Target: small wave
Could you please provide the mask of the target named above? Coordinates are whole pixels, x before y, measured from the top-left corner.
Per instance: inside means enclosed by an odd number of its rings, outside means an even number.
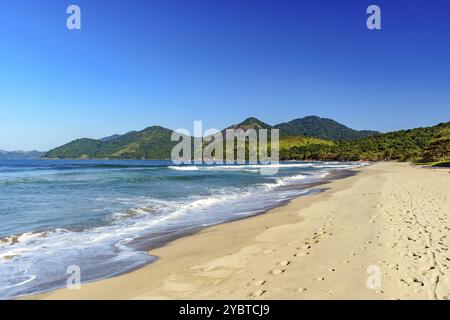
[[[290,176],[281,178],[277,178],[275,179],[275,183],[269,183],[265,184],[266,189],[268,189],[270,190],[278,187],[285,186],[292,183],[293,182],[306,179],[307,177],[308,176],[301,174],[297,174],[299,175]]]
[[[186,171],[195,171],[199,170],[199,167],[195,166],[169,166],[168,168],[173,170]]]
[[[141,208],[132,208],[128,210],[125,212],[120,212],[112,213],[108,218],[108,220],[117,220],[127,218],[132,218],[140,216],[145,215],[151,214],[155,212],[154,209],[153,209],[145,207]]]
[[[282,179],[287,182],[292,181],[303,180],[307,178],[308,176],[303,174],[300,174],[296,175],[283,178]]]
[[[27,277],[29,278],[18,283],[7,286],[3,289],[10,289],[16,287],[22,286],[26,284],[35,280],[37,276],[35,275],[31,275]]]
[[[284,163],[262,164],[242,164],[220,165],[200,165],[202,166],[192,165],[170,166],[167,168],[174,170],[186,171],[207,170],[223,170],[228,171],[249,169],[253,170],[257,169],[274,168],[334,168],[340,168],[345,169],[363,165],[362,163],[350,163],[328,162],[318,163],[306,162],[304,163]]]
[[[196,171],[200,170],[225,171],[238,171],[259,172],[259,169],[274,168],[297,168],[312,167],[316,166],[312,163],[282,164],[278,163],[276,164],[242,164],[220,165],[200,165],[202,166],[192,165],[168,166],[169,169],[183,171]]]
[[[2,238],[0,238],[0,247],[7,245],[14,245],[14,244],[23,242],[31,240],[39,237],[43,237],[47,236],[48,232],[49,231],[44,231],[42,232],[34,232],[20,233],[6,237]]]

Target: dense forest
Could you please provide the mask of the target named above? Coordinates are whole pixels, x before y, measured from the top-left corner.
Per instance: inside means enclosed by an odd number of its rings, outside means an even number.
[[[293,146],[289,148],[281,148],[280,153],[281,160],[326,160],[349,161],[363,160],[368,161],[393,160],[402,161],[429,162],[446,161],[450,156],[450,122],[431,127],[397,131],[379,135],[371,136],[355,140],[347,141],[333,141],[332,144],[318,144],[298,146]]]

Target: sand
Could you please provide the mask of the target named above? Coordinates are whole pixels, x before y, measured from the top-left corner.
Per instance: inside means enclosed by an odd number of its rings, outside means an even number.
[[[157,262],[127,274],[82,285],[80,290],[61,289],[27,298],[38,299],[450,299],[450,254],[448,250],[450,233],[450,175],[447,171],[415,167],[407,164],[380,163],[356,170],[357,175],[334,181],[319,187],[328,189],[320,194],[296,198],[288,204],[255,217],[207,228],[196,234],[179,239],[150,252],[160,258]]]

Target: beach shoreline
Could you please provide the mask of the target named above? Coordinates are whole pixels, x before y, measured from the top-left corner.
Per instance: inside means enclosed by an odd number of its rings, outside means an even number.
[[[423,246],[421,236],[440,231],[444,233],[447,224],[445,189],[436,193],[437,201],[434,210],[438,212],[436,223],[428,220],[431,230],[410,229],[405,217],[411,209],[400,208],[405,200],[400,197],[410,197],[413,190],[391,199],[396,191],[392,184],[405,182],[404,189],[411,185],[411,180],[426,186],[431,182],[447,187],[449,182],[447,171],[416,168],[407,164],[379,163],[367,167],[351,169],[359,174],[339,179],[331,179],[320,186],[328,191],[295,198],[284,205],[255,216],[208,227],[185,237],[179,238],[151,251],[150,254],[159,257],[155,262],[134,271],[114,277],[83,284],[80,290],[59,289],[21,298],[28,299],[256,299],[414,299],[430,298],[441,299],[448,297],[450,284],[446,253],[447,241],[445,237]],[[373,265],[382,271],[381,288],[373,289],[367,287],[367,268]],[[415,215],[419,216],[419,207],[426,212],[425,203],[431,195],[427,193],[417,202],[425,202],[413,210]],[[407,238],[401,238],[409,232],[416,237],[413,244]],[[433,259],[415,259],[423,251]],[[434,269],[425,267],[434,262]],[[399,211],[402,215],[394,216],[395,211]]]
[[[176,240],[194,235],[205,229],[220,225],[239,221],[252,218],[266,213],[274,209],[287,205],[294,199],[301,197],[305,197],[323,192],[327,190],[326,188],[321,188],[322,185],[357,174],[353,169],[332,169],[326,172],[326,175],[317,180],[309,182],[302,182],[284,187],[289,190],[301,190],[305,193],[280,201],[275,205],[255,211],[253,215],[240,215],[232,219],[205,226],[199,226],[181,229],[175,232],[163,232],[155,234],[144,235],[132,240],[129,244],[134,250],[145,252],[151,257],[151,261],[145,264],[115,274],[87,281],[83,283],[90,283],[112,278],[130,273],[152,264],[156,262],[160,257],[153,254],[154,250],[162,247]],[[57,287],[18,296],[14,299],[23,299],[48,293],[57,290],[64,288],[62,287]],[[316,163],[320,164],[323,162],[317,161],[309,161],[309,163]],[[299,161],[289,161],[296,164]],[[365,162],[362,162],[363,165],[369,165]]]
[[[2,230],[3,235],[13,235],[0,239],[2,244],[0,258],[5,264],[1,274],[3,279],[0,290],[0,298],[11,299],[66,287],[69,266],[83,272],[83,283],[114,277],[136,270],[154,261],[156,257],[148,252],[178,238],[192,234],[206,227],[265,213],[272,208],[279,207],[295,197],[321,191],[315,187],[327,180],[350,174],[347,169],[358,167],[359,163],[315,162],[280,163],[280,172],[269,177],[259,174],[259,166],[188,166],[183,168],[158,162],[95,162],[85,163],[61,161],[48,165],[40,161],[25,163],[23,171],[21,161],[12,165],[22,169],[18,174],[17,187],[21,182],[20,173],[36,172],[31,191],[36,193],[36,198],[30,202],[30,210],[21,210],[21,214],[28,219],[45,215],[51,216],[54,230],[48,225],[43,228],[38,225],[35,230],[28,233],[15,233],[15,219],[6,220]],[[48,206],[43,196],[34,190],[40,191],[51,185],[40,181],[59,183],[61,187],[57,193],[58,197],[53,206]],[[85,189],[73,199],[68,199],[66,194],[71,193],[74,184],[79,184],[80,179],[87,182]],[[71,217],[79,212],[83,213],[78,224],[73,229]],[[50,178],[39,175],[39,170],[50,168],[54,174]],[[99,190],[89,181],[95,181],[109,185],[107,190]],[[29,230],[33,230],[34,225],[30,223]],[[68,176],[67,168],[73,169]],[[110,180],[118,181],[111,186]]]
[[[181,230],[175,234],[160,234],[157,236],[158,240],[153,239],[152,243],[148,245],[148,241],[144,241],[145,245],[140,246],[136,244],[142,239],[146,239],[155,236],[153,235],[145,235],[138,238],[129,244],[135,249],[142,250],[147,252],[150,254],[154,250],[162,247],[178,239],[191,236],[207,228],[219,225],[253,218],[254,217],[265,214],[274,209],[285,206],[294,199],[301,197],[305,197],[326,191],[326,189],[319,186],[332,182],[332,181],[345,178],[358,174],[352,169],[335,169],[327,172],[327,176],[316,181],[305,183],[300,183],[297,185],[290,185],[286,187],[291,190],[295,189],[300,190],[305,190],[306,192],[287,200],[282,200],[276,205],[265,209],[257,210],[255,214],[249,215],[244,215],[208,226],[200,226],[189,228],[189,230]],[[125,273],[134,271],[133,269]],[[153,261],[148,264],[155,263]],[[157,259],[160,257],[154,257]]]

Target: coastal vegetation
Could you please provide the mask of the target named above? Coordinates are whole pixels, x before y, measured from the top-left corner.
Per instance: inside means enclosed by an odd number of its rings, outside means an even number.
[[[270,129],[275,128],[280,130],[280,160],[287,160],[372,161],[408,161],[430,163],[437,165],[446,165],[450,160],[450,122],[440,124],[436,126],[396,131],[383,134],[375,131],[359,131],[353,130],[332,120],[311,116],[275,126],[271,126],[255,118],[249,118],[239,124],[228,127],[227,129]],[[153,126],[140,131],[134,131],[121,135],[117,135],[97,140],[84,138],[76,140],[48,152],[43,156],[47,158],[63,158],[88,159],[92,158],[107,159],[169,159],[173,147],[179,142],[171,140],[172,130],[157,126]]]
[[[450,122],[431,127],[402,130],[355,140],[347,141],[336,141],[331,145],[319,144],[304,146],[294,146],[290,148],[280,150],[280,157],[285,160],[322,160],[355,161],[359,160],[370,161],[383,161],[394,160],[399,161],[430,162],[439,161],[443,162],[450,158],[450,133],[449,135]]]

